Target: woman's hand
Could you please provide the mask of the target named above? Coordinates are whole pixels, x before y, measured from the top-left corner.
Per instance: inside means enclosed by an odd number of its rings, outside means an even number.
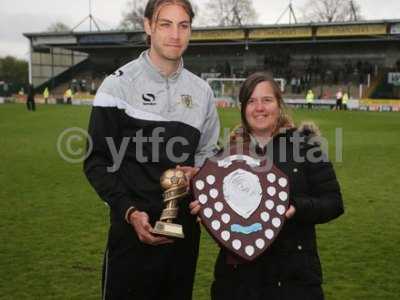
[[[290,205],[288,210],[286,211],[285,216],[288,219],[292,218],[296,212],[296,208],[292,205]]]

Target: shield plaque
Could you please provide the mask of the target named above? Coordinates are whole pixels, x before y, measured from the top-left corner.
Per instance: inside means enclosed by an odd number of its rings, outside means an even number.
[[[238,147],[231,147],[227,153],[208,159],[192,181],[192,190],[194,198],[201,203],[200,217],[204,225],[213,238],[222,246],[247,261],[253,260],[266,250],[272,243],[280,232],[285,220],[285,213],[289,205],[289,181],[287,176],[275,166],[270,164],[267,157],[251,156],[248,146],[243,146],[239,151]]]

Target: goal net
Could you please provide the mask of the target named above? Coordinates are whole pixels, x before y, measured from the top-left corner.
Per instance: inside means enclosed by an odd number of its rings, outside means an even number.
[[[207,81],[214,93],[216,103],[217,107],[237,107],[239,103],[238,98],[239,92],[241,85],[245,80],[245,78],[207,78]],[[275,78],[275,80],[279,85],[283,93],[285,86],[285,80],[282,78]]]

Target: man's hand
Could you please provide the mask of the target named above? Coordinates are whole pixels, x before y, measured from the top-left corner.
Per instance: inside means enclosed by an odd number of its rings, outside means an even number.
[[[152,227],[149,223],[149,218],[146,212],[134,211],[129,217],[129,222],[133,227],[137,234],[140,241],[146,244],[153,245],[157,245],[173,243],[175,241],[166,237],[158,236],[151,233]]]
[[[296,212],[296,208],[292,205],[290,205],[288,210],[286,211],[285,216],[288,219],[292,218]]]
[[[189,204],[190,212],[192,215],[198,215],[199,212],[201,207],[199,201],[197,200],[195,201],[193,201]]]
[[[184,166],[177,165],[176,169],[180,170],[184,172],[186,176],[187,182],[191,182],[189,181],[196,175],[199,170],[200,169],[196,167]]]

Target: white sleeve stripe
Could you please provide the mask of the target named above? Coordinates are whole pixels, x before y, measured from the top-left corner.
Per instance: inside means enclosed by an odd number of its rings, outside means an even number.
[[[129,104],[125,101],[117,97],[110,95],[106,93],[99,92],[97,93],[93,103],[93,107],[116,107],[119,109],[123,109],[127,115],[133,118],[150,121],[170,121],[163,117],[154,113],[148,112],[135,108]]]
[[[98,92],[95,97],[93,102],[93,106],[106,107],[117,107],[117,103],[122,100],[118,98],[113,96],[106,93]]]

